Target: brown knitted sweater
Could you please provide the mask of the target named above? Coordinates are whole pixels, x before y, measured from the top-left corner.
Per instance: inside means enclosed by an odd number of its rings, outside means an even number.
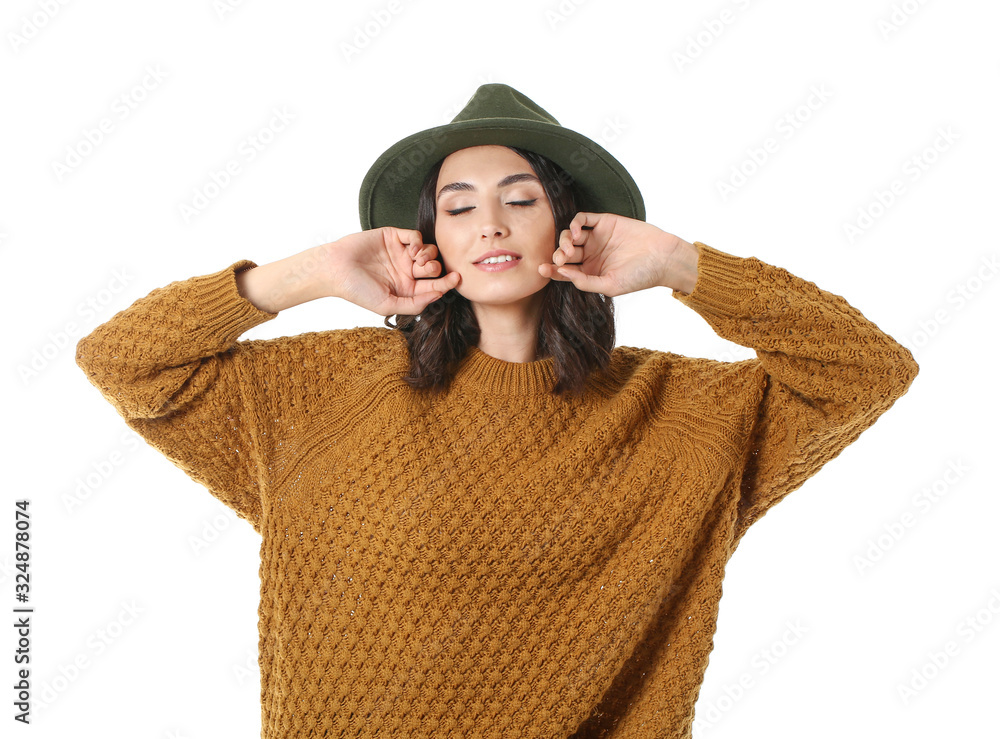
[[[721,337],[756,350],[757,358],[729,363],[634,347],[616,347],[608,371],[591,375],[585,395],[572,401],[553,395],[554,359],[512,364],[470,348],[447,395],[433,401],[405,384],[409,352],[400,332],[382,327],[329,330],[273,339],[237,341],[241,333],[278,315],[260,310],[237,292],[234,272],[257,264],[243,259],[213,274],[173,282],[132,303],[78,343],[76,362],[133,429],[260,532],[259,654],[263,737],[688,737],[715,630],[724,568],[747,527],[849,445],[906,391],[919,370],[911,354],[840,297],[755,258],[739,258],[696,241],[699,274],[694,292],[671,294],[701,315]]]

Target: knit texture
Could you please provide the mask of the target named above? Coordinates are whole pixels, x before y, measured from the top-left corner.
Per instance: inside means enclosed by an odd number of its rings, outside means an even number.
[[[906,391],[919,370],[911,354],[841,298],[758,258],[740,258],[696,241],[699,257],[696,288],[671,295],[701,315],[721,337],[756,350],[757,358],[729,363],[628,346],[615,347],[609,370],[591,375],[584,396],[569,400],[553,395],[554,359],[509,363],[471,347],[447,396],[433,400],[404,383],[410,360],[403,335],[386,327],[361,327],[239,342],[241,333],[274,317],[238,294],[234,273],[257,265],[251,260],[152,290],[78,342],[76,362],[131,427],[261,534],[259,632],[263,737],[600,737],[630,739],[691,736],[695,705],[713,644],[725,565],[748,527],[851,443]]]

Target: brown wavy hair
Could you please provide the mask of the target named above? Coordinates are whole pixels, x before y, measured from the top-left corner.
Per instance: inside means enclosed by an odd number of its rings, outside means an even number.
[[[541,358],[553,356],[557,381],[551,392],[557,395],[581,395],[590,373],[607,368],[615,342],[614,306],[612,298],[599,293],[582,291],[567,281],[551,280],[544,287],[540,322],[536,345],[536,355]],[[395,314],[395,326],[385,317],[385,326],[403,332],[408,345],[411,365],[409,374],[402,379],[415,389],[425,389],[440,393],[448,389],[458,364],[473,345],[479,346],[480,330],[470,301],[453,289],[427,305],[419,315]],[[559,234],[566,229],[577,212],[578,197],[572,176],[548,158],[531,151],[508,146],[529,163],[541,182],[551,205],[555,224],[556,241],[552,244],[553,254],[558,247]],[[435,191],[443,157],[427,175],[420,192],[418,208],[418,227],[424,242],[436,244],[435,227]]]

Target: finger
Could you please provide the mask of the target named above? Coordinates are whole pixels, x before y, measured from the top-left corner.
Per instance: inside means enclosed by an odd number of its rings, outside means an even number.
[[[558,248],[556,254],[562,254],[563,258],[560,264],[570,261],[575,262],[580,262],[583,258],[583,250],[585,246],[589,232],[583,232],[581,237],[574,238],[572,234],[571,229],[567,228],[561,232],[558,244]]]
[[[422,244],[416,254],[415,260],[422,264],[426,263],[432,260],[437,259],[438,255],[438,251],[436,245],[432,244]]]
[[[585,239],[589,231],[598,225],[601,214],[597,213],[580,211],[576,213],[569,225],[569,229],[575,243],[580,242],[581,236]]]
[[[604,292],[602,289],[603,285],[601,281],[593,275],[589,275],[573,267],[559,267],[556,273],[572,282],[574,286],[583,291],[590,292]]]
[[[461,281],[461,275],[457,272],[448,272],[450,273],[436,279],[422,280],[417,283],[417,290],[422,293],[424,291],[446,293],[459,285]]]
[[[572,246],[564,244],[553,254],[552,263],[557,266],[562,266],[568,263],[582,263],[584,256],[584,248],[581,246]]]
[[[443,296],[440,292],[432,291],[409,297],[398,297],[392,309],[392,313],[406,315],[418,315],[432,302]]]
[[[557,270],[560,268],[554,264],[543,264],[538,266],[539,272],[542,276],[550,279],[568,282],[571,281],[569,277],[561,274]]]
[[[418,230],[412,229],[400,230],[400,240],[406,247],[407,253],[412,257],[416,257],[424,245],[422,239],[422,233]]]
[[[430,259],[418,259],[413,262],[412,271],[412,275],[415,279],[420,278],[433,277],[441,273],[441,265],[439,261]]]

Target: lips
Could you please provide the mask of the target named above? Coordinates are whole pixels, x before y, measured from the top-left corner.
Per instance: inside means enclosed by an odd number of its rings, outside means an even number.
[[[492,250],[480,255],[474,263],[477,264],[491,257],[509,255],[516,258],[521,258],[521,255],[508,250],[499,249],[497,250]]]

